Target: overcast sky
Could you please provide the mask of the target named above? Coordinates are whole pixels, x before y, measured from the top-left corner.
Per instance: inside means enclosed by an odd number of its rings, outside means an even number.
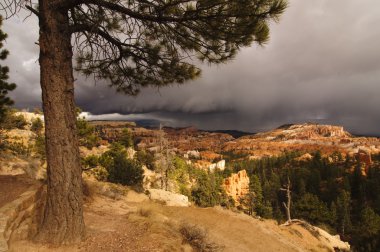
[[[380,22],[380,0],[290,0],[290,5],[278,24],[271,24],[271,38],[268,44],[263,47],[254,46],[241,50],[237,58],[228,64],[210,67],[201,65],[203,72],[201,78],[181,86],[176,85],[158,90],[146,89],[136,98],[118,94],[101,83],[94,84],[92,80],[86,80],[78,76],[76,83],[76,101],[82,109],[93,114],[106,114],[117,113],[130,116],[108,115],[107,118],[123,118],[140,119],[149,118],[162,120],[173,126],[187,126],[192,125],[202,129],[234,129],[255,132],[270,129],[286,123],[317,122],[342,125],[353,133],[380,135]],[[9,35],[6,46],[12,52],[6,63],[11,67],[11,79],[19,85],[12,95],[18,106],[32,108],[40,104],[39,72],[37,39],[38,35],[37,19],[30,18],[23,22],[23,16],[4,21],[4,29]]]

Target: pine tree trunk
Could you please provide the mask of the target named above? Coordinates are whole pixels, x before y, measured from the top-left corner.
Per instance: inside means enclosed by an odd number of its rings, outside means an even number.
[[[74,99],[74,84],[72,62],[72,56],[71,35],[69,29],[69,21],[67,12],[50,7],[56,0],[39,0],[40,24],[40,36],[39,40],[40,50],[41,83],[43,106],[46,128],[47,182],[47,198],[43,217],[40,223],[36,240],[56,244],[68,244],[78,242],[83,238],[84,231],[82,188],[82,181],[78,141],[76,131],[76,119]]]

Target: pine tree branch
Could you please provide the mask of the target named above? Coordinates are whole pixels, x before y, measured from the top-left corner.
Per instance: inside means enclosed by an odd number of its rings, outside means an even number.
[[[27,5],[25,5],[25,8],[32,12],[34,14],[38,17],[40,17],[40,13],[35,9],[31,6]]]
[[[288,208],[285,202],[282,202],[285,209],[287,210]]]
[[[135,19],[160,23],[164,22],[179,23],[183,22],[204,20],[205,21],[217,18],[219,19],[256,17],[257,18],[266,18],[270,15],[275,15],[280,14],[270,8],[263,12],[256,13],[256,10],[249,14],[245,12],[214,12],[210,14],[200,15],[203,12],[214,9],[223,7],[228,2],[221,2],[203,7],[199,7],[195,10],[189,11],[183,11],[182,16],[164,15],[163,11],[169,7],[177,5],[188,1],[179,1],[174,4],[174,3],[159,5],[151,5],[157,10],[153,13],[143,14],[139,11],[135,11],[120,4],[105,0],[82,0],[74,1],[76,0],[66,1],[63,0],[56,3],[56,7],[69,9],[84,4],[100,7],[123,14]]]

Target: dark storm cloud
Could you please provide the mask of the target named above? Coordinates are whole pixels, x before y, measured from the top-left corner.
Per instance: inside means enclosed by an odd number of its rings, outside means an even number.
[[[19,87],[11,93],[18,106],[23,107],[35,107],[40,106],[41,94],[39,83],[38,47],[36,43],[38,40],[38,22],[35,18],[31,17],[27,19],[26,23],[23,22],[24,16],[19,16],[4,22],[4,30],[8,33],[8,37],[6,41],[6,48],[11,52],[5,63],[10,67],[10,73],[11,81],[15,82]]]
[[[177,126],[195,125],[201,128],[212,129],[239,129],[253,132],[268,129],[286,123],[312,121],[335,124],[342,124],[352,131],[365,134],[379,133],[380,113],[380,50],[378,44],[380,40],[380,16],[378,12],[380,5],[379,0],[338,0],[334,1],[324,0],[293,0],[279,24],[272,24],[271,39],[265,47],[254,46],[242,50],[236,59],[228,64],[210,67],[202,65],[203,73],[201,78],[186,85],[157,89],[146,89],[137,97],[128,97],[118,94],[103,83],[94,84],[91,79],[86,80],[80,77],[76,82],[76,96],[78,104],[85,110],[95,114],[119,113],[124,114],[140,114],[144,118],[150,117],[166,121]],[[38,65],[33,63],[37,57],[38,48],[35,44],[37,33],[36,25],[21,24],[13,20],[6,24],[6,30],[9,34],[8,47],[13,53],[9,60],[14,80],[20,85],[14,96],[20,106],[31,106],[39,103]]]

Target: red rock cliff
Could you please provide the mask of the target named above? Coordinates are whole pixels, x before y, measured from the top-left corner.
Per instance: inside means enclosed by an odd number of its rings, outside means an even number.
[[[242,170],[237,173],[238,174],[233,173],[230,177],[225,179],[224,182],[223,186],[228,196],[230,196],[234,199],[236,203],[239,203],[239,199],[249,193],[249,184],[250,182],[246,170]]]

